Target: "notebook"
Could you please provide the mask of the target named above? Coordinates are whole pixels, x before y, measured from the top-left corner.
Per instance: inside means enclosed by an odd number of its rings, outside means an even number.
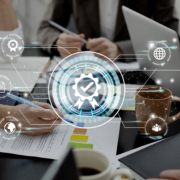
[[[49,57],[20,57],[18,61],[14,62],[7,62],[1,59],[0,60],[0,80],[1,84],[0,86],[0,90],[4,90],[9,91],[10,89],[13,91],[27,92],[31,92],[33,89],[40,75],[43,71],[45,68],[49,60]],[[11,83],[11,88],[9,84],[9,83]],[[2,85],[6,84],[5,85],[5,86]]]
[[[179,144],[180,138],[180,134],[177,135],[169,138],[163,141],[151,146],[132,154],[123,158],[119,160],[121,163],[121,168],[128,168],[132,170],[133,175],[134,179],[139,180],[143,180],[149,178],[158,178],[160,173],[165,170],[174,169],[180,169],[180,161],[179,163],[180,155],[180,142]]]

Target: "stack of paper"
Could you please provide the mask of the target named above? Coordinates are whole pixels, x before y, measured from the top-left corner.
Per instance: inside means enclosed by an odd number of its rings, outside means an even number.
[[[20,155],[30,156],[53,159],[57,159],[61,156],[62,152],[66,150],[69,145],[71,145],[76,148],[80,148],[91,149],[101,152],[108,156],[112,163],[116,162],[115,161],[119,133],[120,127],[120,118],[114,118],[112,121],[100,127],[95,128],[91,129],[80,129],[66,124],[62,124],[55,128],[51,133],[39,136],[33,136],[21,134],[14,140],[9,140],[5,139],[2,135],[4,130],[0,128],[0,152],[9,153]],[[84,126],[84,122],[77,125],[83,127]],[[103,116],[102,119],[103,122]]]

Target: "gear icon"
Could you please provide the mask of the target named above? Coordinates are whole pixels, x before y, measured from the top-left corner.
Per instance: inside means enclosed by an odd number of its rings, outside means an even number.
[[[79,109],[80,108],[85,100],[89,100],[89,101],[95,110],[95,105],[99,106],[95,99],[93,98],[96,97],[100,94],[98,92],[101,88],[101,87],[98,83],[98,78],[93,78],[93,75],[92,74],[84,75],[86,74],[81,74],[80,78],[76,78],[75,81],[75,85],[72,87],[75,91],[75,96],[80,97],[80,98],[76,104],[75,105],[75,106],[79,105]],[[84,78],[88,78],[93,80],[96,86],[96,90],[95,91],[91,96],[87,97],[83,96],[79,93],[77,87],[78,89],[78,83]]]
[[[10,40],[8,43],[8,47],[10,50],[11,51],[17,52],[16,51],[18,47],[19,46],[18,41],[17,41],[14,39]]]

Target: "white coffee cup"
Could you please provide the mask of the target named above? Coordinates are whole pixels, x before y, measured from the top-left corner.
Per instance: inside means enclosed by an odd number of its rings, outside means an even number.
[[[113,180],[115,177],[123,175],[127,177],[129,180],[133,180],[132,174],[130,170],[126,169],[122,169],[111,172],[111,163],[109,159],[103,154],[99,152],[92,150],[80,149],[76,149],[78,150],[74,150],[74,153],[78,169],[79,168],[90,168],[98,170],[100,173],[95,175],[85,176],[80,176],[80,180]]]

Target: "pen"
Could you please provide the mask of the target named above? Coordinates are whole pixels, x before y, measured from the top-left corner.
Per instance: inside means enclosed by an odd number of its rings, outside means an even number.
[[[25,99],[14,95],[9,93],[7,93],[6,96],[14,100],[19,102],[20,103],[25,104],[31,107],[35,107],[41,109],[45,109],[41,107],[28,100]],[[69,123],[73,123],[73,121],[71,121],[65,118],[62,119]]]
[[[49,21],[49,25],[50,24],[54,27],[58,29],[71,35],[79,38],[80,37],[76,34],[72,32],[58,24],[54,22],[49,20],[48,23]],[[81,38],[81,41],[86,44],[88,42],[86,40]]]

